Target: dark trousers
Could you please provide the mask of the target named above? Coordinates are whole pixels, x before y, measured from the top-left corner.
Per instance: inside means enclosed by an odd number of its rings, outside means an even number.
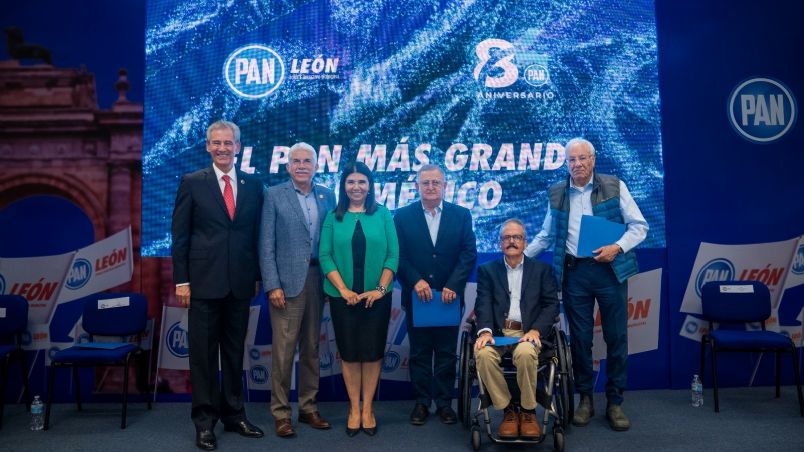
[[[563,301],[570,329],[575,385],[579,392],[591,394],[594,388],[592,349],[594,322],[594,304],[597,299],[601,318],[603,336],[607,347],[606,368],[606,396],[610,404],[618,405],[622,403],[627,377],[628,340],[627,323],[627,282],[619,283],[610,265],[584,261],[571,268],[564,268]]]
[[[456,375],[456,350],[459,327],[439,327],[413,328],[409,322],[409,334],[410,356],[409,365],[413,394],[415,401],[429,407],[434,400],[437,408],[451,405]]]
[[[250,300],[235,299],[231,294],[223,299],[191,299],[188,322],[189,359],[192,389],[192,408],[191,417],[197,430],[214,428],[218,418],[225,424],[232,424],[245,418],[242,377],[244,344],[249,314]],[[221,375],[220,382],[218,378],[219,354]]]

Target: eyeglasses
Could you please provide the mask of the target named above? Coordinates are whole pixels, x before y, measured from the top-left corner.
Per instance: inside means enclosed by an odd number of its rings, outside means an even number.
[[[437,188],[443,185],[442,181],[438,180],[426,180],[424,181],[419,182],[422,186],[426,187],[430,187]]]
[[[513,241],[516,242],[521,242],[524,240],[524,236],[520,235],[505,235],[501,237],[501,238],[503,242]]]
[[[213,140],[215,141],[209,141],[209,145],[216,148],[221,148],[219,147],[223,146],[227,148],[231,148],[236,144],[232,141],[226,140],[228,141]]]
[[[572,158],[568,159],[568,165],[583,164],[585,163],[592,158],[592,156],[580,156],[576,158]]]

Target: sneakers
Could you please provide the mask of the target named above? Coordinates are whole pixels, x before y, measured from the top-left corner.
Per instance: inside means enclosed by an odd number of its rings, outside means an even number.
[[[610,426],[613,430],[618,431],[627,431],[630,427],[630,422],[628,418],[625,414],[620,405],[608,405],[606,412],[606,416]]]
[[[581,394],[581,398],[578,406],[575,411],[572,421],[573,425],[578,426],[587,426],[594,415],[594,409],[592,395],[590,394]]]
[[[498,437],[503,438],[510,439],[519,437],[519,418],[513,406],[510,405],[504,409],[503,418],[498,430]]]

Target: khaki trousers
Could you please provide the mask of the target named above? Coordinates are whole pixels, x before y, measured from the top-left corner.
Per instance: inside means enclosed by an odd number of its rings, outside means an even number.
[[[477,369],[486,391],[490,395],[493,405],[496,409],[503,409],[508,406],[511,401],[511,396],[500,365],[502,356],[508,348],[513,347],[513,360],[517,373],[517,383],[521,393],[520,404],[523,409],[532,410],[536,408],[537,404],[535,395],[537,376],[539,348],[528,342],[524,342],[515,345],[502,347],[494,346],[487,346],[480,350],[475,352]],[[525,334],[519,330],[503,329],[503,334],[508,337],[521,337]]]
[[[323,308],[323,295],[320,270],[318,266],[311,266],[308,271],[304,288],[298,296],[286,299],[285,309],[277,309],[268,301],[272,331],[272,369],[271,373],[272,385],[270,409],[275,420],[290,419],[292,414],[289,397],[296,345],[299,346],[298,384],[298,404],[300,413],[310,413],[318,410],[317,402],[320,374],[319,340],[320,334],[320,321]]]

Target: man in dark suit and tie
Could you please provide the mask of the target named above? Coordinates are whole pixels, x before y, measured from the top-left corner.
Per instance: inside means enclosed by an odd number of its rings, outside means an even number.
[[[542,436],[535,412],[537,403],[535,393],[539,353],[541,346],[541,338],[548,337],[559,313],[557,286],[551,265],[524,256],[526,241],[524,225],[518,219],[509,219],[501,227],[500,244],[504,257],[487,263],[478,268],[478,282],[475,309],[478,332],[475,348],[478,373],[495,408],[504,410],[503,420],[498,431],[500,438],[514,438],[519,437],[534,439]],[[496,347],[493,336],[519,337],[518,343],[513,349],[513,361],[517,371],[517,380],[520,391],[519,413],[514,405],[500,365],[504,347]]]
[[[248,320],[250,300],[255,296],[260,278],[257,253],[257,245],[263,187],[259,180],[234,168],[235,157],[240,149],[240,129],[233,123],[221,120],[210,125],[207,131],[206,148],[212,159],[212,165],[183,177],[178,190],[172,220],[172,255],[177,302],[189,308],[188,330],[192,395],[192,419],[196,428],[196,445],[203,450],[213,450],[218,446],[213,430],[217,420],[221,420],[226,431],[235,431],[246,437],[262,437],[263,432],[248,421],[244,410],[242,378],[244,343]],[[220,385],[218,380],[219,354],[221,374]]]
[[[443,423],[452,424],[458,420],[451,406],[455,379],[458,318],[455,326],[417,327],[413,325],[413,315],[418,303],[427,303],[433,299],[433,291],[440,291],[442,303],[464,302],[463,295],[466,283],[475,266],[477,254],[470,210],[442,200],[445,183],[444,173],[438,165],[426,164],[417,173],[417,186],[421,200],[399,209],[394,218],[399,241],[400,261],[397,275],[402,287],[402,304],[406,311],[410,348],[410,373],[415,405],[410,417],[411,424],[423,425],[428,417],[430,404],[435,401],[436,412]],[[413,300],[414,291],[418,300]]]
[[[272,378],[271,411],[275,421],[275,430],[278,437],[290,437],[296,435],[291,421],[292,413],[289,401],[295,349],[299,345],[298,421],[319,429],[330,429],[330,423],[320,416],[316,400],[319,386],[320,372],[319,343],[321,314],[323,307],[323,282],[318,260],[319,241],[322,224],[327,212],[335,208],[335,197],[332,190],[311,182],[318,167],[316,151],[309,144],[301,142],[290,148],[287,168],[291,180],[269,188],[265,194],[260,237],[259,254],[264,287],[268,297],[272,332]]]

